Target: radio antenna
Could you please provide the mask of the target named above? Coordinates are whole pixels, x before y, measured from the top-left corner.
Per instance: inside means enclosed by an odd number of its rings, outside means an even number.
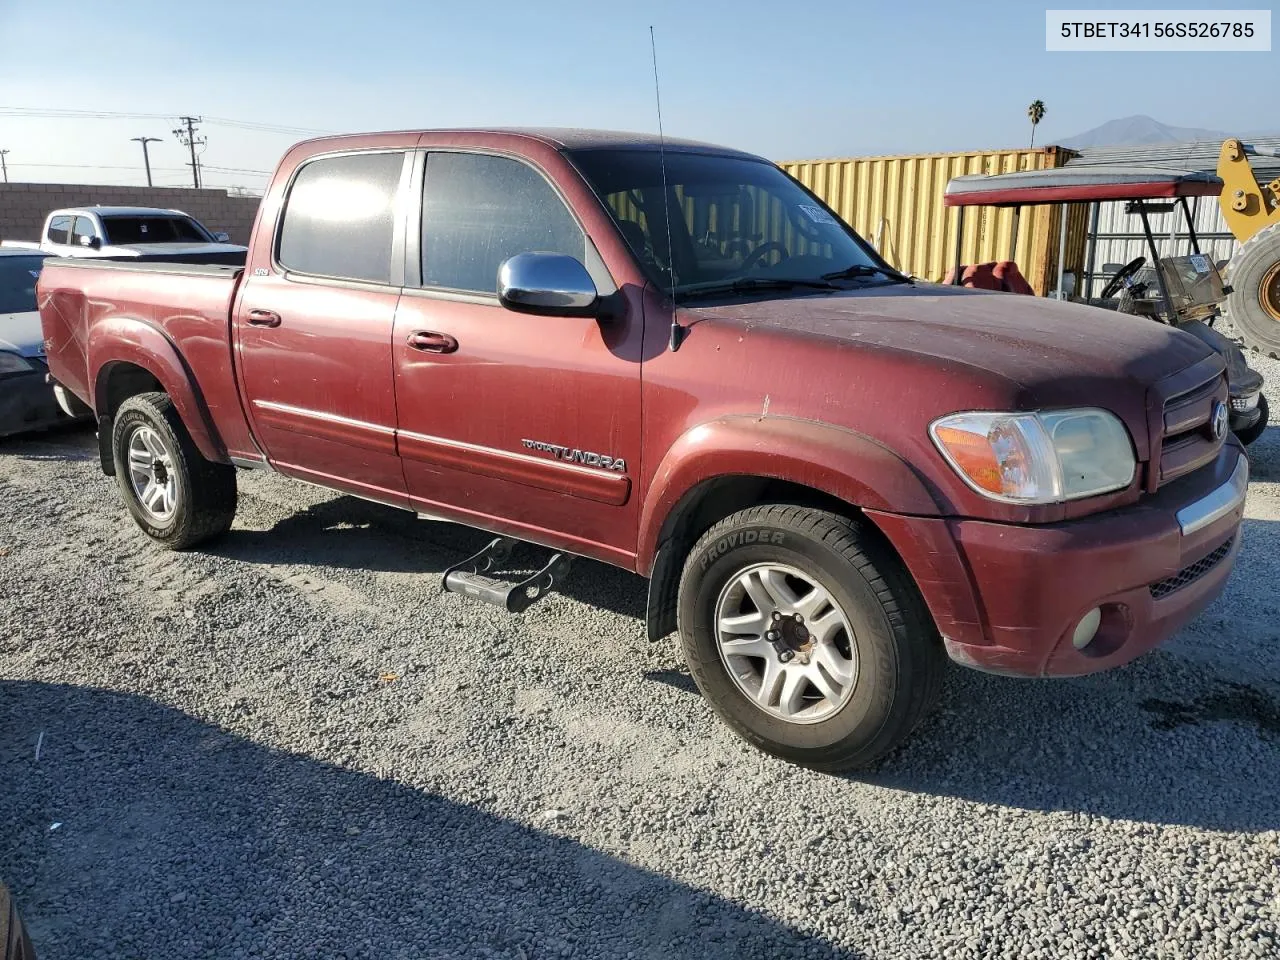
[[[665,162],[665,142],[662,119],[659,77],[654,34],[654,27],[649,25],[654,78],[659,138],[659,152],[662,183],[663,210],[666,233],[668,269],[671,286],[670,292],[672,314],[668,348],[673,352],[679,349],[686,331],[679,323],[676,308],[676,282],[670,218],[671,208]]]

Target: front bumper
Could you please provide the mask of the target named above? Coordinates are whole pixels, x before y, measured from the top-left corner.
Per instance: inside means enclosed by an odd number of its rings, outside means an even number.
[[[34,370],[6,376],[0,379],[0,438],[43,429],[60,424],[73,422],[71,418],[58,406],[53,386],[48,383],[46,377],[47,370],[40,364]]]
[[[1201,612],[1222,591],[1238,553],[1248,466],[1239,446],[1229,442],[1214,463],[1172,483],[1133,506],[1077,520],[1038,526],[870,514],[896,547],[912,571],[953,660],[984,671],[1021,676],[1076,676],[1124,664],[1160,644]],[[1096,607],[1103,611],[1096,639],[1078,651],[1071,641],[1076,625]]]

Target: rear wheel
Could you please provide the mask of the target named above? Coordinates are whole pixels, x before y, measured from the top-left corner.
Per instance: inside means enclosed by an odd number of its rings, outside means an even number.
[[[931,618],[905,568],[878,538],[853,520],[836,514],[794,506],[771,505],[749,508],[726,519],[707,532],[689,554],[681,579],[678,614],[681,640],[690,671],[709,704],[738,733],[760,749],[795,763],[827,771],[868,765],[904,740],[936,700],[946,660]]]
[[[129,398],[119,408],[112,428],[112,445],[117,481],[127,505],[136,522],[151,539],[173,550],[185,549],[218,536],[230,528],[235,514],[237,495],[235,469],[229,465],[206,461],[196,448],[169,397],[163,393],[146,393]]]
[[[1248,346],[1272,357],[1280,358],[1280,224],[1275,224],[1261,231],[1241,246],[1232,259],[1229,270],[1229,281],[1232,291],[1227,300],[1227,313]]]

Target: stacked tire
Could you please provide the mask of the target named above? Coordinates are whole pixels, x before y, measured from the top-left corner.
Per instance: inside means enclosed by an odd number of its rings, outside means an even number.
[[[1280,224],[1274,224],[1264,229],[1240,246],[1229,265],[1228,281],[1232,289],[1227,301],[1228,315],[1247,346],[1273,358],[1280,359]]]

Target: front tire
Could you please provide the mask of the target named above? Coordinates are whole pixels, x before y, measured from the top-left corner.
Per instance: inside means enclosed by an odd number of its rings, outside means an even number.
[[[888,753],[908,736],[938,698],[946,660],[933,621],[902,562],[872,533],[854,520],[833,513],[795,506],[771,505],[750,508],[721,521],[700,538],[686,560],[680,584],[678,623],[685,657],[696,684],[716,712],[729,726],[759,749],[794,763],[820,770],[842,770],[865,766]]]
[[[127,399],[117,411],[112,430],[112,449],[117,480],[127,506],[139,526],[154,541],[172,550],[186,549],[225,533],[234,521],[237,496],[235,467],[205,460],[193,443],[170,398],[164,393],[144,393]]]

